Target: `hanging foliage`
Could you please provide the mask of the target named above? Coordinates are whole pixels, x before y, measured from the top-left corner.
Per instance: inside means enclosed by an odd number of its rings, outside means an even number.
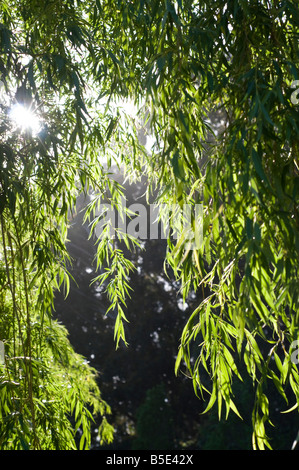
[[[299,110],[297,101],[299,12],[297,2],[256,0],[202,1],[145,0],[139,1],[28,1],[1,2],[0,47],[1,94],[0,201],[2,235],[1,286],[2,317],[0,333],[6,347],[6,358],[1,370],[1,414],[5,426],[0,438],[4,445],[64,447],[70,428],[65,419],[69,403],[83,434],[81,446],[88,446],[87,422],[91,418],[86,407],[94,392],[104,416],[108,409],[95,392],[93,379],[81,390],[73,365],[82,361],[69,349],[62,328],[50,319],[55,290],[64,286],[67,293],[70,281],[67,271],[67,228],[79,191],[94,191],[96,195],[85,213],[91,222],[91,236],[101,220],[97,212],[99,202],[107,201],[121,214],[122,188],[111,178],[111,165],[118,164],[129,178],[147,177],[149,197],[158,190],[157,204],[178,205],[203,206],[202,243],[194,248],[183,234],[176,242],[169,237],[164,265],[178,277],[185,300],[193,289],[202,291],[203,299],[188,320],[182,333],[175,367],[176,373],[187,367],[196,394],[208,399],[206,412],[217,403],[220,417],[232,411],[239,415],[232,391],[233,380],[242,380],[236,359],[237,355],[245,365],[255,390],[255,401],[252,413],[253,448],[271,447],[265,430],[271,419],[266,385],[270,380],[286,400],[286,389],[291,389],[293,400],[286,408],[298,408],[299,390],[298,367],[291,348],[298,339],[299,166],[298,157],[298,124]],[[98,280],[105,285],[112,309],[116,312],[115,334],[116,344],[125,340],[126,302],[132,265],[125,256],[107,224],[97,245]],[[29,107],[41,121],[41,127],[37,135],[30,126],[14,123],[8,111],[14,102]],[[60,388],[57,368],[70,379],[72,392],[80,395],[78,409],[74,397],[59,404],[48,399],[49,387]],[[131,118],[121,111],[118,100],[132,99],[140,110],[140,116]],[[50,436],[43,421],[58,416],[65,433]],[[141,145],[137,132],[142,124],[156,143],[150,151]],[[122,239],[132,250],[139,240],[123,232]],[[203,385],[202,375],[208,373],[210,386]],[[54,406],[62,407],[62,414],[50,412]],[[61,374],[63,385],[67,387],[67,379]],[[84,365],[87,375],[95,373]]]

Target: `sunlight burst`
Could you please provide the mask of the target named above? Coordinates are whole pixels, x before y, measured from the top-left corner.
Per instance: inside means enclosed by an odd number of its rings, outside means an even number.
[[[11,109],[10,113],[10,117],[17,127],[21,129],[22,132],[26,131],[30,131],[34,135],[38,134],[41,129],[41,122],[39,118],[34,111],[20,104],[15,104]]]

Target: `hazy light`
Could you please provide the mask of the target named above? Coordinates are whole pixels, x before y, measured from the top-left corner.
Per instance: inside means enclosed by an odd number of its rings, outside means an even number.
[[[34,112],[34,111],[20,104],[16,104],[11,108],[10,113],[10,117],[15,124],[22,132],[26,131],[30,131],[33,135],[38,133],[41,129],[41,122],[37,115]]]

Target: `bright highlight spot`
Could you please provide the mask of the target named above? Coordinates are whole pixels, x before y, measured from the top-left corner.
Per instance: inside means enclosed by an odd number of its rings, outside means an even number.
[[[17,127],[21,129],[22,132],[26,131],[30,131],[35,136],[41,129],[41,122],[37,115],[31,109],[24,106],[20,104],[15,104],[11,109],[10,113],[10,117]]]

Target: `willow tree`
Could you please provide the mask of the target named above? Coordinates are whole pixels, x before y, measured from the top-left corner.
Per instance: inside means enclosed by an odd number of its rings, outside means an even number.
[[[179,281],[185,300],[193,290],[200,292],[203,299],[187,322],[181,336],[175,370],[188,370],[196,393],[208,400],[206,411],[216,404],[221,419],[222,411],[239,413],[233,397],[233,381],[242,379],[237,363],[241,360],[254,385],[255,397],[252,418],[254,448],[270,447],[265,428],[271,420],[266,384],[272,382],[287,402],[287,391],[291,391],[293,399],[285,408],[296,409],[299,397],[299,379],[296,354],[291,353],[298,336],[298,271],[299,233],[298,102],[296,89],[299,53],[298,44],[299,12],[296,1],[202,1],[142,0],[122,1],[40,1],[1,1],[1,23],[0,27],[2,88],[1,162],[2,294],[1,338],[6,348],[5,363],[2,367],[1,410],[4,425],[0,437],[5,446],[62,447],[78,428],[83,432],[81,446],[88,445],[88,424],[92,416],[87,410],[90,400],[103,414],[102,436],[110,436],[105,414],[109,408],[94,386],[94,371],[84,368],[92,377],[81,390],[75,370],[83,364],[66,343],[64,334],[51,318],[55,290],[69,287],[67,241],[67,228],[79,191],[93,192],[93,198],[85,213],[91,222],[91,234],[96,233],[101,201],[108,201],[123,217],[122,187],[111,178],[111,166],[117,163],[128,178],[147,177],[149,198],[156,193],[162,216],[165,205],[179,207],[203,205],[202,244],[194,246],[184,232],[175,240],[169,236],[164,269],[171,269]],[[107,222],[97,242],[97,281],[104,284],[116,317],[115,334],[116,345],[125,340],[126,298],[130,294],[129,277],[134,265],[125,258],[117,234],[132,250],[138,241],[134,236],[118,231],[111,237],[111,226]],[[13,118],[9,111],[15,102],[34,111],[39,120],[39,129]],[[122,112],[119,104],[130,99],[140,111],[133,119]],[[149,151],[138,140],[141,125],[156,144]],[[77,417],[74,431],[65,420],[69,410]],[[66,403],[59,401],[60,388],[69,386]],[[168,222],[175,228],[176,218],[172,216]]]

